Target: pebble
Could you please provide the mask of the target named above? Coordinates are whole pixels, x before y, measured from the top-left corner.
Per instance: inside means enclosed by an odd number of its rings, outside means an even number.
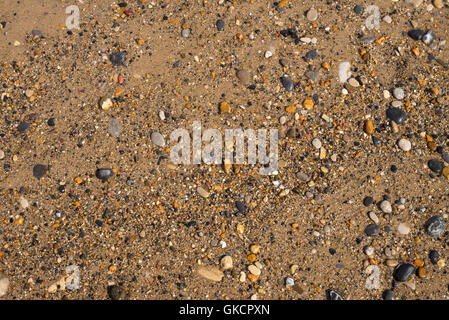
[[[316,149],[320,149],[322,146],[322,144],[320,140],[321,139],[315,138],[312,140],[312,144]]]
[[[366,196],[363,200],[363,204],[367,207],[371,206],[374,202],[374,199],[370,196]]]
[[[197,271],[197,274],[202,277],[208,280],[212,281],[217,282],[221,281],[224,276],[224,273],[218,269],[214,267],[212,267],[200,266]]]
[[[210,194],[208,193],[210,192],[206,191],[203,187],[198,187],[197,190],[198,194],[202,197],[204,198],[208,198]]]
[[[309,51],[308,51],[305,56],[306,61],[310,61],[315,59],[319,57],[319,56],[316,49],[314,49]]]
[[[256,255],[260,253],[260,246],[255,244],[250,246],[250,250],[253,254],[257,254]]]
[[[0,160],[4,159],[5,158],[5,154],[3,150],[0,150]]]
[[[364,233],[369,236],[375,236],[379,235],[380,231],[380,227],[375,224],[370,224],[364,229]]]
[[[348,62],[343,62],[339,64],[339,80],[341,83],[345,83],[351,76],[352,74],[350,70],[351,64]]]
[[[443,0],[433,0],[433,4],[436,8],[440,9],[444,7],[444,3]]]
[[[401,88],[394,88],[393,91],[393,95],[396,99],[400,100],[404,99],[405,93],[404,95],[404,90]]]
[[[447,163],[449,164],[449,153],[444,153],[442,156],[443,160]],[[0,158],[1,160],[1,156],[0,154]]]
[[[216,26],[218,31],[224,31],[225,24],[224,20],[220,19],[216,21]]]
[[[292,91],[294,88],[294,84],[292,80],[288,77],[287,76],[283,76],[282,78],[281,76],[281,82],[284,88],[288,91]]]
[[[363,14],[364,10],[364,8],[362,6],[358,5],[357,4],[354,8],[354,12],[359,15]]]
[[[18,125],[17,129],[20,133],[24,133],[28,132],[30,128],[30,124],[27,122],[22,122]]]
[[[27,209],[29,207],[29,203],[28,203],[27,199],[25,199],[22,195],[19,199],[19,203],[22,209]]]
[[[368,215],[371,220],[376,224],[379,224],[379,219],[375,213],[373,212],[369,212]]]
[[[374,253],[374,248],[371,246],[366,246],[364,249],[365,254],[368,256],[372,256]]]
[[[402,124],[407,118],[407,116],[405,112],[401,109],[397,107],[392,107],[388,109],[387,108],[386,114],[387,118],[388,118],[393,121],[397,124]]]
[[[411,264],[407,263],[401,263],[395,270],[393,276],[395,281],[402,282],[408,281],[411,278],[415,271],[415,267]]]
[[[374,132],[374,126],[372,121],[370,120],[366,120],[365,122],[364,129],[365,133],[369,135],[372,135]]]
[[[406,152],[410,151],[412,146],[410,141],[406,139],[403,138],[398,141],[398,145],[400,149]]]
[[[153,132],[151,135],[151,141],[157,146],[161,147],[165,146],[165,141],[162,135],[158,132]]]
[[[293,279],[289,277],[288,276],[285,280],[285,286],[287,287],[291,287],[295,284],[294,279]]]
[[[442,216],[434,216],[427,220],[425,224],[425,230],[428,235],[432,237],[438,237],[443,234],[443,233],[445,229],[445,222]]]
[[[433,265],[437,265],[439,258],[440,257],[438,252],[434,250],[431,250],[429,253],[429,258],[431,262]]]
[[[189,37],[190,33],[190,29],[188,28],[184,29],[182,29],[181,33],[182,37],[187,38]]]
[[[423,42],[428,45],[432,42],[433,38],[433,34],[431,30],[429,30],[423,35],[422,40]]]
[[[9,280],[4,274],[0,273],[0,297],[2,297],[6,295],[8,291],[9,285]]]
[[[383,21],[389,24],[392,23],[392,18],[388,15],[386,15],[383,19]]]
[[[300,181],[305,183],[309,182],[311,178],[310,177],[310,176],[303,172],[298,172],[296,175],[296,176]]]
[[[113,105],[113,103],[111,99],[106,97],[102,97],[99,101],[99,105],[102,110],[106,111],[110,109]]]
[[[359,87],[360,85],[360,84],[356,79],[351,77],[348,81],[348,84],[353,87]]]
[[[306,16],[307,19],[312,22],[317,20],[318,16],[318,11],[314,8],[312,8],[308,10]]]
[[[428,166],[430,170],[438,174],[443,170],[443,163],[440,161],[436,159],[432,159],[428,161]]]
[[[254,265],[253,264],[248,266],[248,271],[252,274],[256,276],[260,276],[261,272],[261,270]]]
[[[97,178],[103,181],[105,181],[110,178],[113,174],[113,172],[111,169],[107,168],[101,168],[96,170],[95,175]]]
[[[390,202],[386,200],[385,200],[380,203],[380,209],[381,209],[383,213],[389,214],[392,213],[392,207]]]
[[[231,256],[224,256],[221,260],[221,265],[223,270],[229,270],[233,268],[233,261]]]

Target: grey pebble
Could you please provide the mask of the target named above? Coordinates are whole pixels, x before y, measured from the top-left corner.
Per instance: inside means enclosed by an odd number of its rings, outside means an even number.
[[[151,141],[156,145],[161,147],[165,146],[165,141],[162,135],[158,132],[153,132],[151,135]]]

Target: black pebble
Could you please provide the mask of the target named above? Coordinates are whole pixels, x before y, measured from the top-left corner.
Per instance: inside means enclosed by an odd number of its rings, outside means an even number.
[[[225,24],[224,20],[220,19],[216,21],[216,26],[219,31],[224,31]]]
[[[48,168],[46,165],[38,164],[33,167],[33,175],[38,179],[40,179],[46,175]]]
[[[390,107],[392,108],[387,109],[386,114],[387,118],[397,123],[397,124],[401,124],[407,119],[407,115],[406,114],[402,109],[394,107]]]
[[[47,122],[48,125],[52,127],[53,126],[55,126],[55,119],[53,118],[49,118]]]
[[[411,29],[408,33],[408,36],[412,38],[414,40],[421,40],[423,36],[425,33],[425,31],[416,29],[412,30]]]
[[[30,124],[27,122],[22,122],[18,125],[17,129],[20,133],[24,133],[28,131],[30,127]]]
[[[110,55],[110,60],[113,65],[123,65],[126,59],[127,53],[126,51],[121,51],[123,52],[116,52]]]
[[[389,289],[390,290],[385,290],[383,293],[383,299],[386,300],[395,300],[394,293],[393,291]]]
[[[293,81],[289,78],[285,76],[284,76],[282,77],[281,78],[281,82],[284,88],[288,91],[292,91],[294,89],[294,85]]]
[[[375,236],[379,235],[380,231],[380,227],[375,224],[369,224],[364,230],[365,234],[369,236]]]
[[[428,161],[428,165],[429,169],[438,174],[441,173],[441,172],[443,168],[443,163],[440,161],[436,159],[433,159]]]
[[[436,265],[439,259],[439,253],[437,251],[433,250],[432,249],[429,253],[429,258],[432,264],[435,265]]]
[[[370,196],[368,196],[363,199],[363,204],[367,207],[371,206],[374,202],[374,199]]]
[[[408,281],[415,271],[415,267],[412,265],[408,263],[403,263],[399,265],[394,272],[393,276],[395,281],[402,282]]]
[[[110,169],[104,168],[100,168],[102,169],[97,169],[95,174],[97,178],[102,180],[105,181],[112,176],[112,170]]]

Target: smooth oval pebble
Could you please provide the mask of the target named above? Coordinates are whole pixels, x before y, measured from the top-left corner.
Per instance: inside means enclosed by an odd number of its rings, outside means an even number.
[[[113,173],[111,169],[105,168],[101,168],[96,170],[95,174],[97,178],[102,180],[104,181],[108,179],[112,176]]]
[[[392,207],[390,202],[386,200],[385,200],[383,201],[382,201],[380,205],[380,210],[381,208],[382,212],[387,214],[392,213]]]
[[[224,31],[225,24],[224,20],[220,19],[216,21],[216,26],[219,31]]]
[[[239,79],[242,84],[248,84],[250,81],[250,75],[248,71],[246,70],[238,70],[236,73],[236,77]]]
[[[445,227],[445,223],[444,219],[440,216],[432,216],[425,224],[425,229],[426,233],[432,237],[439,237],[444,231]]]
[[[404,98],[404,90],[401,88],[394,88],[393,91],[393,95],[396,99],[401,100]]]
[[[412,265],[408,263],[402,263],[396,268],[393,275],[395,280],[399,282],[404,282],[409,280],[414,273],[415,271],[415,267]]]
[[[379,235],[380,231],[380,227],[375,224],[370,224],[364,229],[364,233],[369,236],[375,236]]]
[[[387,118],[397,123],[398,124],[402,124],[407,118],[407,116],[405,112],[401,109],[397,107],[389,107],[391,108],[387,109],[386,114]]]
[[[428,166],[430,170],[438,174],[441,173],[441,172],[443,168],[443,163],[440,161],[436,159],[433,159],[428,161]]]
[[[410,151],[412,146],[410,141],[402,138],[398,141],[398,145],[400,149],[406,152]]]
[[[252,274],[256,276],[259,276],[261,274],[261,270],[254,265],[249,265],[248,267],[248,271]]]
[[[312,9],[309,9],[306,15],[306,17],[309,21],[313,22],[313,21],[317,20],[318,16],[318,11],[314,8],[310,8]]]
[[[151,140],[153,143],[154,144],[160,147],[166,146],[165,145],[165,141],[162,135],[158,132],[153,132],[151,135]]]
[[[383,299],[386,300],[395,300],[395,298],[393,290],[388,289],[383,292]]]
[[[6,295],[9,287],[9,280],[5,275],[0,273],[0,297],[2,297]]]
[[[209,197],[209,192],[207,192],[204,188],[200,187],[198,187],[197,190],[198,194],[202,197],[205,198]]]

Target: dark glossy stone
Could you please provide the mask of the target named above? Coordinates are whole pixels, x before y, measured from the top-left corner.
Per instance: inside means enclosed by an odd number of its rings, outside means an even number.
[[[372,205],[374,203],[374,199],[370,196],[368,196],[363,199],[363,204],[368,207]]]
[[[428,165],[429,169],[438,174],[441,173],[441,172],[443,168],[443,163],[440,161],[436,159],[433,159],[428,161]]]
[[[111,177],[113,173],[111,169],[105,168],[99,168],[101,169],[97,169],[95,174],[97,178],[102,180],[105,181]]]
[[[387,118],[397,123],[397,124],[401,124],[407,119],[407,115],[406,114],[402,109],[394,107],[390,107],[392,108],[387,109],[386,114]]]
[[[414,40],[421,40],[423,36],[425,33],[425,31],[416,29],[412,30],[411,29],[408,33],[408,36],[412,38]]]
[[[415,272],[415,268],[412,264],[406,263],[401,263],[395,270],[393,276],[395,281],[402,282],[408,281],[414,273]]]
[[[425,224],[425,229],[426,233],[432,237],[439,237],[444,231],[445,227],[445,223],[444,219],[440,216],[432,216]]]
[[[292,91],[294,88],[294,84],[292,80],[286,76],[282,76],[284,77],[281,77],[281,82],[284,88],[288,91]]]
[[[432,264],[435,265],[436,265],[439,259],[439,257],[440,257],[438,252],[434,250],[431,250],[429,253],[429,258]]]
[[[364,229],[364,233],[369,236],[375,236],[379,235],[380,231],[380,227],[375,224],[370,224]]]

